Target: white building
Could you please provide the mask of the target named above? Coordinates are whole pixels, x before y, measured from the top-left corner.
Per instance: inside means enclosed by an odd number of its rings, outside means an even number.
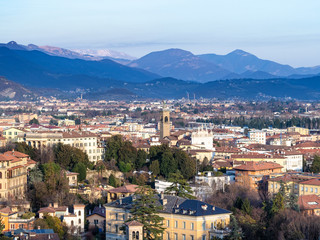
[[[168,187],[170,187],[172,184],[172,182],[165,181],[161,180],[155,180],[155,190],[159,193],[164,193]]]
[[[63,220],[70,229],[72,234],[80,233],[84,232],[85,215],[84,208],[85,210],[85,205],[79,204],[73,206],[73,213],[69,213],[68,215],[64,215],[63,218]]]
[[[87,153],[89,160],[93,162],[104,159],[104,148],[100,148],[98,145],[98,137],[96,134],[89,132],[79,132],[74,131],[70,132],[26,132],[18,133],[18,142],[24,142],[30,146],[37,148],[50,147],[54,146],[55,144],[62,143],[74,147],[78,148]]]
[[[257,143],[265,145],[266,143],[266,132],[259,130],[251,130],[249,133],[249,139],[256,142]]]
[[[286,166],[285,166],[287,171],[303,171],[303,155],[297,152],[294,152],[286,151],[283,156],[286,158]]]
[[[191,133],[191,144],[196,147],[200,149],[214,150],[213,145],[213,134],[208,131],[207,129],[203,129],[203,126],[196,131]]]

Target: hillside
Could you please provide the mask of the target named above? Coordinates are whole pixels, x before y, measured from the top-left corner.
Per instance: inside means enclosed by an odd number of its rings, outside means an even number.
[[[165,77],[171,77],[191,81],[206,82],[215,80],[223,78],[231,73],[231,72],[220,67],[215,64],[205,61],[203,61],[200,57],[196,56],[190,52],[184,50],[178,49],[170,49],[162,51],[154,52],[150,53],[145,56],[130,63],[129,66],[141,68],[148,71],[152,72]]]
[[[87,61],[79,59],[71,59],[60,57],[51,56],[38,51],[11,50],[5,47],[0,47],[0,75],[7,77],[7,78],[27,86],[46,87],[51,87],[63,89],[68,89],[77,87],[82,88],[100,88],[106,86],[111,80],[115,81],[134,82],[143,82],[160,77],[158,75],[139,69],[128,67],[107,59],[100,61]]]
[[[28,100],[32,99],[35,95],[32,91],[24,87],[23,86],[12,81],[10,81],[5,78],[0,76],[0,100]]]

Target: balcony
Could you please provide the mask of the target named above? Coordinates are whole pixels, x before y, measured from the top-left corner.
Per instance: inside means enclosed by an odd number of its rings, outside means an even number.
[[[211,240],[212,237],[217,237],[222,239],[227,236],[231,233],[231,229],[227,228],[219,230],[217,229],[213,229],[209,230],[209,234]]]

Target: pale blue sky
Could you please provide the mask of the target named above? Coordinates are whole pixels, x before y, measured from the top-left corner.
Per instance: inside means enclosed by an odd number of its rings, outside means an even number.
[[[320,65],[320,0],[314,0],[172,0],[0,0],[0,42],[7,42],[13,40],[23,44],[51,45],[68,48],[90,48],[94,49],[105,48],[122,51],[134,56],[139,57],[151,51],[162,50],[168,48],[180,48],[191,51],[196,54],[205,53],[225,54],[235,49],[242,49],[263,58],[289,64],[293,66],[307,66]]]

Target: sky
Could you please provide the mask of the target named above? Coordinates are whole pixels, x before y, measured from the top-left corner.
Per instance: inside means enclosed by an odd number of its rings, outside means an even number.
[[[51,45],[71,49],[109,49],[123,52],[136,57],[140,57],[150,52],[173,48],[179,48],[191,51],[195,54],[211,53],[225,54],[236,49],[241,49],[256,55],[261,58],[276,61],[283,64],[288,64],[295,67],[320,65],[320,0],[179,0],[15,0],[0,0],[0,42],[4,43],[13,40],[21,44]]]

